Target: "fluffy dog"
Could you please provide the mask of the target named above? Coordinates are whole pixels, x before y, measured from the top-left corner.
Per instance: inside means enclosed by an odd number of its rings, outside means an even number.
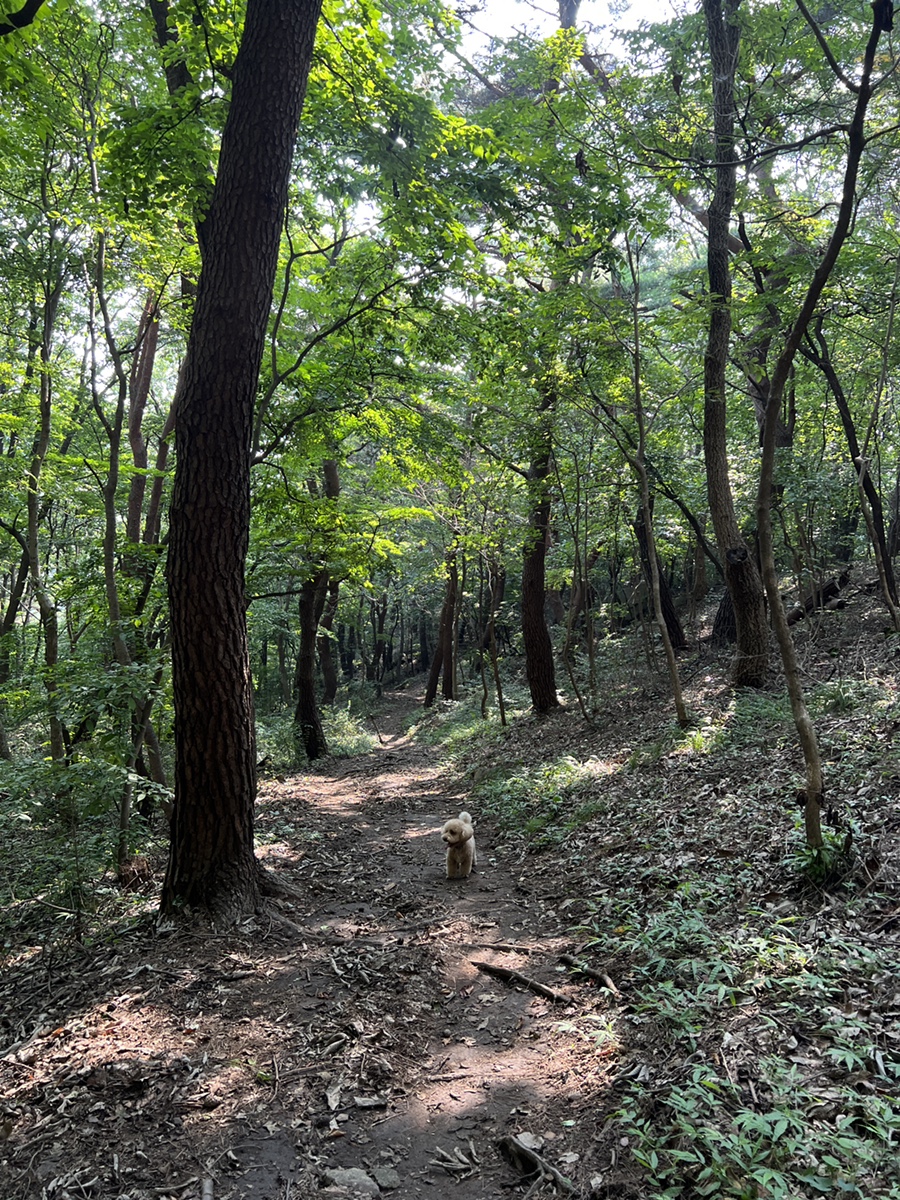
[[[442,840],[447,845],[446,868],[447,879],[467,878],[477,862],[473,820],[468,812],[460,812],[459,817],[446,822],[441,831]]]

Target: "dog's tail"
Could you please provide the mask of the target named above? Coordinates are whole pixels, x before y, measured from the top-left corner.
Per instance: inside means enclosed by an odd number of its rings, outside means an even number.
[[[458,819],[462,822],[474,825],[473,819],[469,813],[464,811],[460,813]]]

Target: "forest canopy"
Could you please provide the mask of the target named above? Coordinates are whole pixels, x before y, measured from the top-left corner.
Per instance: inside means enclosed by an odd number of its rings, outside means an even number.
[[[0,547],[0,743],[5,787],[22,819],[97,820],[94,853],[123,872],[175,812],[164,912],[252,907],[267,883],[254,875],[252,809],[258,763],[294,767],[330,753],[350,707],[414,673],[427,672],[426,704],[483,688],[483,712],[504,715],[503,674],[520,675],[536,714],[570,702],[589,720],[604,691],[607,656],[652,655],[669,683],[675,721],[689,726],[678,656],[701,637],[733,647],[732,683],[758,689],[783,670],[802,756],[806,843],[816,853],[826,846],[818,818],[826,783],[794,649],[793,624],[840,594],[853,569],[866,571],[892,630],[900,630],[895,570],[900,490],[893,335],[900,271],[897,207],[897,84],[890,6],[704,0],[663,22],[593,28],[562,1],[555,22],[518,9],[501,35],[478,37],[479,12],[422,0],[329,0],[286,38],[270,8],[231,0],[107,3],[49,0],[10,12],[0,26]],[[234,803],[236,846],[207,845],[201,878],[195,853],[210,821]],[[284,78],[300,81],[290,105],[262,36],[285,48]],[[265,254],[250,247],[255,230],[273,232]],[[240,373],[244,390],[230,409],[224,395]],[[696,620],[712,587],[714,624]],[[224,777],[243,781],[226,805]],[[240,207],[258,184],[258,210]],[[277,148],[283,164],[263,186]]]

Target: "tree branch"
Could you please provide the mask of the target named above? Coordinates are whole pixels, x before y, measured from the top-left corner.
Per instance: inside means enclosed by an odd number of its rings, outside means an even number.
[[[4,19],[0,26],[0,36],[6,36],[31,24],[45,1],[43,0],[26,0],[25,4],[16,12],[6,14]]]
[[[835,58],[820,27],[802,0],[796,0],[797,5],[804,18],[814,34],[834,74],[852,93],[859,94],[860,86],[852,82],[842,69]]]

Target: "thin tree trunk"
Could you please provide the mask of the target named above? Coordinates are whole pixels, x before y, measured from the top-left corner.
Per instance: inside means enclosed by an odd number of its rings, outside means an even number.
[[[865,116],[873,92],[872,75],[877,47],[881,32],[880,7],[874,6],[873,25],[865,50],[862,74],[856,90],[856,102],[848,133],[848,148],[841,200],[835,225],[825,251],[817,267],[773,373],[768,404],[757,500],[757,515],[763,576],[774,628],[780,649],[794,720],[806,767],[806,780],[804,814],[807,846],[819,850],[824,844],[821,826],[821,806],[824,794],[823,770],[814,726],[806,706],[793,641],[778,584],[772,526],[772,504],[775,458],[776,420],[795,357],[849,232],[856,207],[856,186],[865,143]]]
[[[442,670],[446,673],[448,657],[448,645],[451,645],[454,615],[456,604],[456,586],[458,579],[455,562],[456,552],[452,547],[446,552],[445,561],[446,580],[445,593],[440,616],[437,644],[430,667],[424,700],[424,707],[431,707],[436,698]],[[451,692],[452,699],[452,647],[449,652]],[[444,692],[446,696],[446,681]]]
[[[338,678],[334,652],[333,630],[339,602],[340,582],[333,578],[328,584],[327,593],[319,625],[320,632],[317,641],[319,663],[323,678],[322,704],[333,705],[338,690]]]
[[[646,423],[644,411],[640,311],[640,282],[639,263],[630,240],[626,235],[626,246],[633,289],[631,313],[632,319],[632,381],[635,415],[638,434],[636,452],[628,455],[629,463],[637,474],[641,499],[641,520],[637,523],[639,528],[639,542],[645,551],[656,623],[663,646],[677,720],[682,729],[687,726],[688,720],[675,653],[676,645],[670,623],[674,617],[674,625],[681,644],[687,644],[669,595],[668,603],[671,613],[667,615],[663,600],[663,577],[656,548],[653,524],[653,508],[646,462]]]
[[[43,632],[44,656],[44,684],[47,695],[50,754],[53,761],[62,761],[66,755],[65,733],[59,709],[59,691],[57,675],[59,652],[59,629],[57,609],[46,583],[41,563],[39,547],[39,528],[41,516],[41,477],[50,445],[52,397],[52,377],[50,361],[56,315],[63,288],[62,277],[45,286],[40,349],[39,410],[39,427],[33,442],[26,494],[28,559],[32,592],[37,600]]]
[[[313,579],[302,583],[298,605],[300,627],[295,672],[295,688],[296,704],[294,718],[294,737],[297,761],[302,763],[302,754],[311,762],[328,754],[327,744],[316,699],[316,681],[315,676],[317,632],[325,601],[328,583],[327,572],[323,569]]]
[[[688,648],[688,642],[675,606],[670,587],[661,566],[658,555],[651,560],[651,541],[655,545],[652,529],[653,498],[649,491],[649,478],[648,481],[648,501],[651,526],[648,528],[648,515],[647,508],[642,501],[634,523],[643,571],[652,595],[659,593],[659,610],[662,615],[668,636],[675,652]]]
[[[823,318],[818,316],[812,336],[801,349],[804,356],[818,368],[825,378],[837,406],[852,462],[854,466],[864,502],[868,507],[867,525],[870,525],[870,539],[877,557],[881,560],[885,583],[888,607],[897,603],[898,593],[885,528],[882,500],[877,487],[865,465],[863,455],[849,403],[831,357],[829,347],[823,331]]]

